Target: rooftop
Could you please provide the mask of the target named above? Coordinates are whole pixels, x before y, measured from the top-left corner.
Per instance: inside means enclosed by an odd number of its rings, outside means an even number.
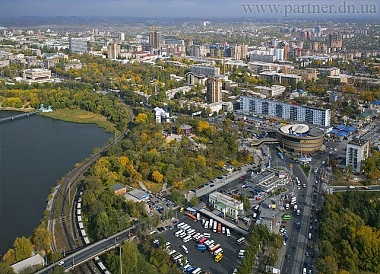
[[[309,126],[304,124],[292,124],[294,125],[289,125],[283,126],[279,129],[284,133],[291,134],[302,134],[307,132],[308,130],[309,132]]]
[[[366,145],[365,144],[370,141],[362,139],[356,138],[352,140],[347,144],[351,145],[360,146]]]

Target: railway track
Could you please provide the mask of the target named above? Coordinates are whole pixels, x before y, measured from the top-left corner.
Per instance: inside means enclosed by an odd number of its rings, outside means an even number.
[[[54,195],[50,212],[48,229],[52,234],[51,248],[53,252],[63,252],[58,248],[55,234],[54,236],[55,225],[60,223],[65,241],[64,246],[64,250],[67,246],[69,251],[77,248],[84,244],[80,240],[80,235],[76,226],[75,219],[75,198],[77,194],[78,187],[85,171],[92,165],[113,145],[122,140],[129,131],[129,129],[127,128],[109,144],[102,148],[96,153],[92,155],[84,162],[75,168],[63,178],[60,185]],[[91,261],[79,267],[75,270],[80,272],[78,273],[99,273],[93,269]],[[59,222],[56,222],[55,210],[59,202],[60,210]],[[131,122],[133,118],[133,114],[131,110],[128,110],[129,114],[129,122]],[[75,189],[76,194],[71,197],[71,193],[72,189]],[[62,197],[62,201],[59,201],[58,197]],[[68,216],[65,212],[69,212]]]

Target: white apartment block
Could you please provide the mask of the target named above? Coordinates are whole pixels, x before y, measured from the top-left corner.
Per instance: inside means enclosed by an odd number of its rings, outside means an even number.
[[[69,49],[70,49],[72,53],[83,53],[88,51],[87,42],[87,38],[74,38],[70,37],[69,42]]]
[[[287,103],[266,99],[254,98],[256,97],[240,96],[240,109],[246,112],[253,114],[266,115],[270,117],[277,117],[285,119],[293,120],[298,122],[302,122],[326,127],[330,126],[330,109],[322,109],[310,107],[298,106]]]
[[[243,206],[243,202],[236,200],[231,197],[218,192],[214,192],[209,195],[209,202],[213,207],[214,208],[222,212],[226,215],[236,219],[238,218],[239,212],[241,212],[244,210]]]
[[[221,68],[210,65],[205,65],[198,64],[194,65],[191,65],[190,67],[190,71],[195,74],[198,75],[204,75],[207,77],[217,76],[220,75],[220,69]]]
[[[23,71],[23,79],[26,80],[40,81],[47,80],[51,78],[51,70],[47,69],[35,68],[31,69],[27,69]]]
[[[348,143],[346,149],[346,166],[350,165],[353,167],[353,171],[359,173],[361,170],[362,165],[362,161],[363,161],[369,157],[369,153],[370,149],[369,141],[361,139],[354,139]]]

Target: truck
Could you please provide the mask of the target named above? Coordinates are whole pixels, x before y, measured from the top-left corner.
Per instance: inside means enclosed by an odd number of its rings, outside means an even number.
[[[295,203],[294,208],[294,212],[297,212],[298,207]]]
[[[215,220],[213,223],[213,232],[216,233],[217,231],[217,226],[218,224]]]

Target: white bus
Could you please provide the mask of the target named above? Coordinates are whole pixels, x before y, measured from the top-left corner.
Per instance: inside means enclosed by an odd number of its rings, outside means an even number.
[[[221,253],[223,253],[223,249],[221,248],[217,249],[216,251],[214,251],[213,255],[215,255],[215,256]]]
[[[206,221],[204,225],[204,228],[207,229],[208,229],[209,223],[209,221]]]
[[[197,274],[201,273],[201,268],[199,268],[195,269],[192,273],[191,271],[192,274]]]
[[[228,238],[231,234],[230,235],[230,230],[228,227],[226,230],[226,235]]]

